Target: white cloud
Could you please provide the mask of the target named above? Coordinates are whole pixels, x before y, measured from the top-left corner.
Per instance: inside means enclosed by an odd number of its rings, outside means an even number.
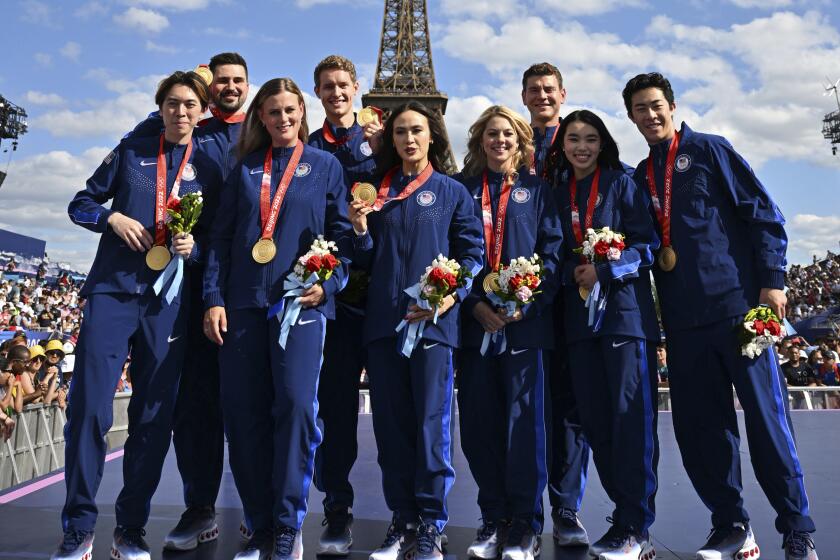
[[[37,63],[43,66],[50,66],[52,63],[52,56],[46,53],[39,53],[34,53],[33,57]]]
[[[501,17],[506,17],[511,16],[523,9],[517,0],[442,0],[441,4],[441,8],[444,13],[451,16],[466,16],[474,18]]]
[[[26,92],[24,96],[27,102],[34,105],[61,105],[65,104],[65,100],[60,95],[53,93],[47,93],[31,90]]]
[[[169,27],[169,21],[167,17],[154,11],[131,7],[125,13],[114,16],[114,21],[123,26],[132,29],[138,29],[146,32],[155,33],[163,30]]]
[[[69,41],[59,50],[60,54],[64,57],[74,62],[78,62],[82,50],[80,45],[73,41]]]
[[[794,4],[793,0],[727,0],[737,7],[744,8],[774,9],[776,8],[792,6]]]
[[[47,240],[47,250],[53,260],[67,260],[80,270],[88,270],[96,250],[97,236],[71,223],[67,215],[67,205],[77,191],[83,189],[86,181],[111,148],[95,147],[75,155],[65,151],[54,151],[11,162],[9,174],[3,186],[4,206],[15,208],[16,212],[4,212],[0,223],[0,227],[24,234]]]
[[[147,40],[145,44],[145,49],[150,52],[154,52],[166,54],[175,54],[181,51],[176,47],[157,43],[151,40]]]
[[[106,6],[101,2],[94,0],[87,2],[75,10],[74,15],[81,19],[89,19],[97,16],[101,16],[107,14],[108,10]]]
[[[47,4],[38,0],[25,0],[20,3],[22,10],[21,19],[25,22],[53,27],[55,26],[51,7]]]
[[[128,3],[145,6],[152,8],[176,11],[186,11],[201,10],[205,8],[210,4],[210,0],[133,0]]]
[[[465,155],[469,128],[477,119],[484,110],[496,102],[483,95],[463,98],[453,97],[448,100],[446,114],[444,118],[452,151],[459,169],[463,166],[463,160]]]
[[[559,13],[571,15],[576,17],[602,14],[626,7],[642,7],[647,4],[642,0],[537,0],[536,5],[537,11],[555,11]]]
[[[836,215],[820,216],[809,214],[797,214],[787,223],[786,227],[789,239],[788,260],[790,264],[810,264],[813,255],[823,258],[828,250],[837,251],[838,235],[840,231],[840,216]]]

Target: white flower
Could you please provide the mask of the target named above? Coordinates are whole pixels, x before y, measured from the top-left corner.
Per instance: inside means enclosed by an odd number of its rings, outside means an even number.
[[[515,293],[516,298],[520,300],[521,302],[526,303],[533,295],[531,290],[526,286],[520,286]]]
[[[616,261],[620,259],[621,252],[618,248],[614,247],[610,247],[607,254],[607,259],[611,261]]]

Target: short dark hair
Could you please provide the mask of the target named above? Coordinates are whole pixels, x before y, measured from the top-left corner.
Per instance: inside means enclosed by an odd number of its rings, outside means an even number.
[[[432,142],[429,146],[428,158],[434,169],[440,172],[445,172],[447,168],[447,155],[449,148],[448,138],[446,134],[441,115],[420,102],[412,100],[394,109],[387,119],[382,138],[382,144],[376,159],[376,174],[381,177],[392,168],[402,163],[393,141],[394,123],[397,117],[404,112],[411,111],[417,112],[427,118]]]
[[[674,93],[671,85],[668,79],[658,72],[651,72],[653,73],[640,74],[628,81],[622,93],[624,102],[628,115],[632,115],[632,96],[639,91],[651,88],[657,88],[661,90],[666,100],[670,105],[674,105]]]
[[[225,52],[217,54],[210,59],[209,66],[210,70],[215,74],[216,67],[223,65],[241,65],[245,70],[246,80],[248,76],[248,68],[245,60],[239,53],[233,52]]]
[[[28,358],[30,354],[28,347],[19,345],[18,346],[14,346],[8,350],[7,358],[10,362],[13,360],[20,360]]]
[[[571,169],[571,165],[563,152],[564,138],[569,125],[575,122],[582,122],[595,128],[600,138],[601,151],[598,155],[597,162],[603,168],[618,170],[623,170],[620,160],[618,145],[611,135],[603,121],[593,112],[586,109],[574,111],[562,119],[557,135],[549,151],[547,159],[547,167],[550,176],[555,176],[555,172],[567,169]]]
[[[161,82],[158,87],[155,97],[155,102],[158,107],[162,106],[170,90],[177,85],[183,85],[193,90],[199,99],[202,109],[206,109],[208,105],[210,97],[209,89],[203,78],[198,74],[192,71],[176,71]]]
[[[555,76],[558,82],[559,88],[563,89],[563,79],[559,69],[555,66],[547,62],[532,64],[523,74],[522,81],[522,90],[525,91],[528,79],[535,76]]]

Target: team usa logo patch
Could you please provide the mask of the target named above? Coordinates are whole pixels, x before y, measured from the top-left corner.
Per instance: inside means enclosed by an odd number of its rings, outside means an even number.
[[[683,172],[689,169],[691,165],[691,159],[689,155],[685,154],[680,154],[682,155],[678,156],[675,162],[675,169],[679,172]]]
[[[367,157],[371,156],[373,152],[371,147],[369,143],[366,141],[361,144],[359,148],[360,152],[363,156]]]
[[[297,167],[294,174],[297,177],[304,177],[310,174],[311,170],[311,165],[307,163],[300,163]]]
[[[436,195],[431,191],[423,191],[418,194],[416,199],[418,204],[421,206],[427,207],[433,205],[436,200]]]
[[[527,202],[531,197],[530,193],[527,189],[519,187],[513,191],[511,196],[514,202],[522,204]]]
[[[192,164],[187,163],[184,168],[182,176],[183,181],[195,181],[197,174],[196,170]]]

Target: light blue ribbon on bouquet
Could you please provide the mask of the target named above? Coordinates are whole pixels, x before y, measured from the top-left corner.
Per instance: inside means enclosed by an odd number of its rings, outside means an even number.
[[[183,280],[184,270],[184,257],[178,254],[175,258],[171,259],[165,268],[154,283],[153,289],[156,295],[160,295],[164,287],[171,278],[171,282],[164,296],[165,303],[171,304],[179,291]]]
[[[282,299],[270,307],[268,311],[268,318],[276,317],[281,324],[280,333],[278,340],[279,345],[285,350],[288,337],[291,327],[297,323],[302,307],[300,299],[304,292],[317,283],[318,279],[317,273],[312,273],[305,281],[301,281],[293,272],[288,275],[284,281],[283,288],[285,292]],[[285,304],[287,299],[289,299],[288,305]]]
[[[422,338],[427,320],[410,323],[403,318],[394,331],[399,332],[405,329],[404,335],[405,337],[401,346],[401,354],[408,358],[412,353],[417,344]],[[414,304],[424,310],[433,310],[431,305],[427,300],[420,298],[421,287],[419,282],[403,291],[414,299]],[[434,307],[433,325],[437,323],[438,315],[438,308]]]
[[[609,293],[609,285],[603,292],[599,281],[596,281],[585,302],[585,306],[588,310],[588,326],[593,327],[593,332],[597,332],[600,328],[606,309],[607,301],[607,297]]]
[[[480,350],[481,355],[486,355],[489,349],[491,356],[502,354],[506,349],[506,342],[505,331],[504,327],[493,333],[485,332],[482,340],[482,344]],[[488,299],[498,308],[503,308],[508,316],[513,315],[517,310],[517,303],[514,301],[506,301],[491,291],[487,295]]]

